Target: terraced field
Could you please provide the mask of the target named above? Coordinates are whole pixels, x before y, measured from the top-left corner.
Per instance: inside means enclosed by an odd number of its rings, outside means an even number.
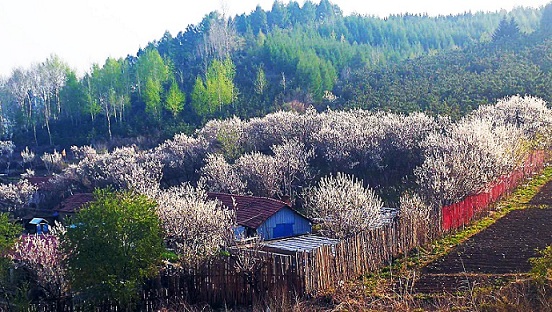
[[[536,250],[552,244],[552,182],[548,182],[528,204],[529,208],[512,211],[483,231],[475,235],[463,243],[457,246],[448,254],[423,268],[421,277],[415,285],[415,291],[419,293],[434,293],[462,291],[474,286],[500,283],[504,281],[514,279],[518,276],[530,270],[529,258],[537,256]]]

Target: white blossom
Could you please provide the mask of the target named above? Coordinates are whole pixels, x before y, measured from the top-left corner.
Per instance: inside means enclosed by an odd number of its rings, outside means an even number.
[[[15,147],[14,143],[11,141],[0,141],[0,163],[4,163],[6,167],[6,171],[9,173],[12,157]]]
[[[153,159],[143,152],[138,151],[136,147],[125,147],[121,148],[116,148],[112,153],[106,153],[88,157],[82,160],[73,168],[65,172],[70,175],[86,188],[91,189],[98,187],[103,187],[112,186],[118,189],[125,189],[134,190],[140,193],[147,194],[149,191],[157,189],[162,176],[162,165],[159,160]]]
[[[82,147],[75,146],[71,146],[71,152],[73,153],[73,157],[77,160],[89,159],[93,159],[97,154],[97,150],[90,146],[80,146]]]
[[[549,121],[551,114],[542,101],[529,97],[513,97],[499,102],[496,106],[485,106],[477,110],[460,121],[449,125],[444,131],[431,133],[422,144],[425,150],[425,159],[422,165],[415,170],[420,190],[431,200],[436,204],[450,204],[461,200],[468,195],[479,193],[491,183],[522,165],[522,161],[530,150],[528,146],[542,146],[542,137],[546,137],[545,133],[549,132],[552,125]]]
[[[233,239],[234,215],[233,211],[222,206],[220,202],[208,199],[207,194],[202,187],[195,188],[186,184],[181,186],[158,191],[154,198],[158,204],[157,210],[165,233],[165,239],[169,248],[173,249],[180,257],[182,263],[187,266],[193,266],[215,255]]]
[[[205,166],[201,170],[201,182],[209,191],[214,192],[237,194],[244,194],[246,191],[246,183],[241,178],[235,167],[227,162],[222,154],[209,154],[207,157]]]
[[[61,172],[65,164],[63,159],[63,155],[55,150],[51,154],[46,152],[41,156],[41,160],[42,160],[44,165],[49,173],[57,172]]]
[[[172,140],[168,140],[149,152],[152,159],[156,159],[164,166],[163,171],[164,178],[167,180],[179,180],[183,178],[185,180],[178,182],[192,181],[196,179],[197,171],[204,163],[204,158],[206,157],[208,144],[206,140],[200,138],[196,138],[183,134],[176,134]]]
[[[37,191],[37,187],[33,184],[29,183],[27,179],[23,179],[18,182],[10,184],[0,184],[0,209],[5,212],[14,212],[22,208],[26,205],[31,201],[32,197]]]
[[[331,176],[323,177],[318,185],[307,192],[306,197],[306,205],[309,212],[312,216],[321,220],[321,232],[326,235],[339,238],[344,238],[369,229],[379,224],[381,216],[381,210],[384,204],[379,197],[371,189],[363,187],[363,182],[358,180],[352,176],[339,173],[335,177]]]
[[[245,138],[244,133],[244,128],[247,124],[238,117],[234,117],[224,120],[219,120],[215,119],[210,121],[201,129],[199,129],[197,133],[198,137],[209,143],[209,151],[221,153],[229,160],[233,160],[240,156],[244,151]]]
[[[35,153],[28,149],[30,148],[26,147],[25,148],[25,149],[21,151],[20,155],[21,154],[23,166],[26,164],[29,164],[32,168],[32,164],[35,159],[36,156]]]
[[[11,141],[0,141],[0,156],[11,156],[15,148],[15,146],[13,142]]]

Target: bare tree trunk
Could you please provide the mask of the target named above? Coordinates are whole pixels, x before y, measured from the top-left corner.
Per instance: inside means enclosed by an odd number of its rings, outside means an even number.
[[[141,90],[141,86],[140,77],[139,70],[136,71],[137,79],[137,85],[138,91],[140,98],[142,95]]]
[[[38,145],[37,136],[36,125],[34,122],[33,127],[33,131],[35,144]]]
[[[45,104],[44,110],[44,114],[45,122],[47,129],[49,140],[50,145],[53,145],[52,140],[51,131],[50,127],[49,120],[51,116],[51,101],[49,96],[48,96],[45,92],[43,97],[44,99],[44,106]]]
[[[50,127],[49,121],[47,118],[46,121],[45,121],[48,134],[49,138],[49,142],[52,147],[53,144],[52,137]]]
[[[112,138],[111,123],[110,116],[108,112],[106,112],[106,116],[108,128],[109,139],[111,140]]]
[[[57,116],[55,116],[55,119],[57,119],[57,117],[61,116],[61,105],[59,95],[59,89],[57,88],[55,88],[55,93],[54,91],[56,105],[57,111]]]

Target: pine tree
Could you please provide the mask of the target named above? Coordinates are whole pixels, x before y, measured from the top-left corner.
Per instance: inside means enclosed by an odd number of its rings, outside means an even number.
[[[509,20],[505,17],[504,17],[495,31],[492,36],[493,41],[495,41],[507,39],[513,39],[519,37],[521,33],[519,27],[513,17]]]
[[[545,6],[542,12],[542,15],[540,23],[540,29],[541,33],[546,34],[550,34],[552,31],[552,2],[551,2]]]

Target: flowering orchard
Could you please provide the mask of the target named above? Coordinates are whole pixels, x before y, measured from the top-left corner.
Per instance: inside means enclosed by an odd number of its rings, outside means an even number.
[[[448,126],[441,132],[432,133],[422,143],[424,154],[424,161],[415,171],[420,193],[424,194],[426,198],[439,206],[451,204],[461,200],[467,196],[481,192],[491,183],[508,174],[522,165],[522,161],[534,150],[548,147],[551,143],[552,113],[546,106],[545,102],[537,98],[516,96],[499,101],[496,105],[483,106],[461,120]]]
[[[52,180],[61,188],[88,191],[98,187],[112,186],[117,189],[132,189],[139,192],[158,194],[156,190],[188,183],[201,186],[210,191],[273,197],[299,199],[298,203],[306,202],[307,190],[316,186],[323,177],[344,173],[363,181],[365,187],[369,187],[389,205],[395,205],[404,191],[418,193],[426,202],[436,206],[447,205],[479,192],[492,182],[516,168],[530,151],[550,146],[552,114],[544,101],[533,97],[515,96],[498,101],[495,105],[483,106],[456,122],[444,117],[433,117],[420,113],[406,115],[358,110],[317,112],[311,108],[302,113],[292,112],[278,112],[262,117],[243,120],[236,117],[224,120],[211,120],[193,135],[178,134],[153,149],[141,150],[134,146],[117,148],[110,152],[95,150],[91,147],[75,147],[71,149],[77,163],[69,165]],[[12,210],[23,203],[25,196],[16,199],[16,189],[29,190],[22,185],[2,186],[1,194]],[[13,146],[5,142],[4,155],[13,154]]]
[[[131,189],[148,194],[160,194],[156,190],[187,183],[212,191],[282,198],[286,196],[303,203],[313,201],[307,197],[323,178],[343,173],[360,180],[388,205],[399,202],[400,195],[406,191],[416,193],[428,203],[434,206],[446,205],[481,191],[490,183],[521,165],[521,161],[532,150],[550,146],[552,115],[544,101],[531,97],[515,96],[498,101],[495,105],[484,105],[458,121],[452,121],[445,117],[433,117],[420,113],[405,115],[359,110],[318,112],[308,108],[304,113],[280,112],[249,120],[242,120],[236,117],[224,120],[212,120],[192,136],[180,134],[150,150],[140,150],[134,146],[117,148],[110,152],[99,152],[89,147],[73,148],[72,152],[81,161],[68,167],[55,179],[63,185],[88,191],[96,187],[112,186],[118,189]]]
[[[23,179],[16,183],[6,184],[0,184],[0,210],[3,212],[10,212],[15,213],[26,205],[30,202],[34,193],[36,192],[37,188],[36,186],[29,183],[27,179]]]
[[[411,231],[400,234],[413,246],[427,242],[427,234],[439,226],[435,211],[485,191],[510,173],[522,170],[524,160],[535,151],[549,148],[552,144],[552,112],[542,100],[532,97],[513,96],[499,101],[494,105],[483,106],[457,121],[418,113],[406,115],[358,110],[317,112],[308,108],[304,113],[279,112],[248,120],[236,118],[210,121],[193,135],[179,134],[152,149],[142,150],[135,146],[118,147],[111,151],[100,151],[90,147],[72,147],[73,163],[65,162],[51,171],[62,171],[51,179],[52,187],[61,194],[71,192],[89,192],[94,189],[110,187],[116,190],[128,190],[145,195],[154,200],[166,247],[177,256],[171,259],[171,266],[190,270],[221,254],[221,250],[233,243],[234,214],[230,208],[207,198],[208,191],[292,199],[296,207],[313,219],[321,221],[320,232],[326,235],[339,238],[349,238],[378,224],[382,206],[400,206],[400,216]],[[55,241],[36,241],[26,238],[17,244],[19,264],[34,272],[37,282],[56,296],[61,296],[67,289],[62,265],[53,269],[50,263],[34,263],[32,253],[45,253],[53,263],[64,257],[57,252]],[[24,179],[17,183],[0,184],[1,211],[16,213],[28,203],[36,189]],[[4,162],[11,161],[14,148],[8,143],[2,143]],[[40,158],[46,162],[51,158],[48,154]],[[49,275],[61,275],[53,280]]]

